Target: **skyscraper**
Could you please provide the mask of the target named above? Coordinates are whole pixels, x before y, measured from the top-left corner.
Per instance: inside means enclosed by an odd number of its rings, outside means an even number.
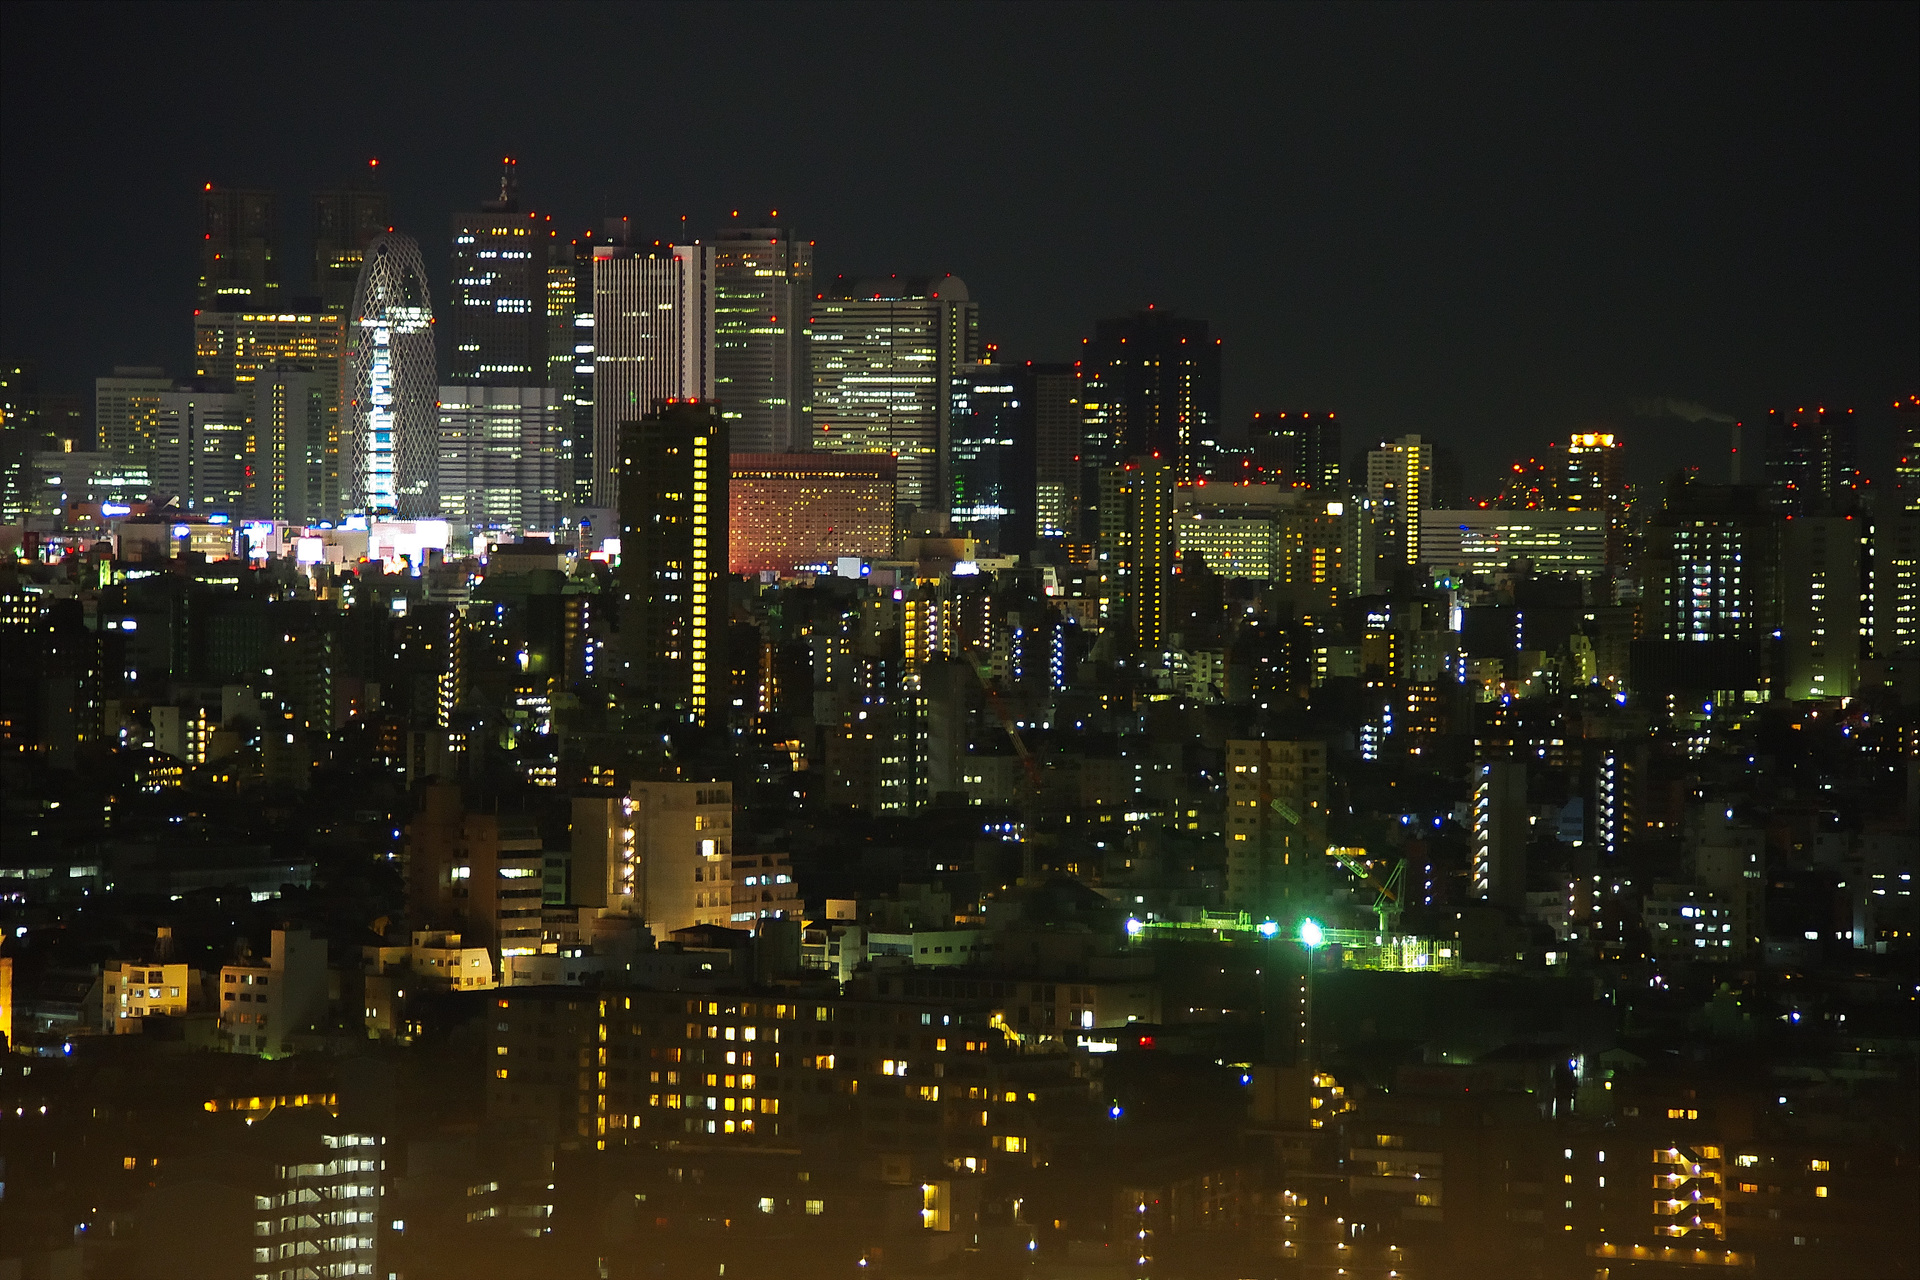
[[[1647,638],[1679,641],[1754,640],[1775,629],[1780,605],[1780,517],[1763,502],[1759,487],[1704,485],[1677,478],[1668,487],[1662,510],[1649,521],[1643,568],[1642,634]]]
[[[440,387],[438,412],[437,513],[477,529],[552,531],[559,523],[564,477],[570,477],[571,464],[561,426],[557,396],[550,388],[495,387],[469,383]]]
[[[1316,908],[1324,894],[1328,812],[1326,784],[1326,744],[1322,741],[1236,740],[1225,743],[1228,798],[1226,821],[1227,869],[1227,906],[1259,919],[1275,919],[1291,932],[1300,916]]]
[[[248,397],[256,410],[268,414],[254,429],[246,450],[255,472],[248,481],[250,515],[302,521],[333,520],[339,515],[339,411],[347,303],[337,308],[263,312],[199,311],[195,317],[196,376],[209,385],[233,390]],[[295,380],[277,391],[260,391],[262,378]],[[312,395],[320,395],[318,425],[308,424]],[[274,490],[283,484],[298,490],[298,497],[277,496]]]
[[[545,386],[548,378],[548,270],[553,232],[546,222],[520,210],[514,161],[504,159],[498,194],[475,211],[453,214],[451,280],[445,313],[449,329],[449,382],[509,387]]]
[[[236,392],[185,386],[157,394],[149,459],[150,478],[155,501],[177,504],[182,510],[240,515],[246,488],[244,473],[247,434],[250,416],[250,397]]]
[[[368,246],[349,319],[343,386],[344,416],[340,469],[346,513],[365,518],[432,518],[435,453],[435,345],[430,294],[418,243],[408,235],[383,233]]]
[[[1037,538],[1058,539],[1079,536],[1082,485],[1079,383],[1077,367],[1069,364],[1031,364],[1035,461],[1035,517]]]
[[[1407,566],[1420,563],[1420,510],[1432,505],[1434,446],[1415,433],[1382,444],[1367,454],[1367,483],[1369,499],[1380,518],[1399,539]]]
[[[950,442],[952,377],[962,366],[979,360],[978,310],[961,279],[949,276],[839,279],[829,296],[817,297],[807,322],[813,387],[813,433],[815,449],[843,453],[891,453],[898,459],[899,500],[904,511],[945,510],[951,491],[946,467]]]
[[[650,250],[609,243],[593,248],[593,404],[594,506],[625,505],[619,484],[620,435],[623,425],[650,415],[656,401],[697,401],[708,405],[714,398],[714,249],[703,245],[655,246]]]
[[[378,162],[370,162],[367,174],[315,194],[313,202],[313,235],[312,290],[327,312],[343,312],[351,306],[365,251],[375,237],[391,228],[387,193],[373,184]]]
[[[1606,564],[1612,568],[1624,562],[1626,551],[1626,487],[1624,475],[1624,443],[1610,433],[1576,432],[1571,434],[1553,507],[1563,511],[1596,511],[1604,514],[1606,522]]]
[[[1789,513],[1810,515],[1844,511],[1856,503],[1860,484],[1857,455],[1858,432],[1852,409],[1801,408],[1789,412],[1770,410],[1764,426],[1766,480],[1772,500]]]
[[[1247,430],[1253,463],[1261,472],[1263,481],[1299,489],[1329,490],[1339,486],[1342,469],[1341,427],[1333,412],[1317,414],[1310,412],[1255,412]]]
[[[1084,344],[1081,395],[1084,417],[1084,453],[1089,464],[1111,464],[1131,455],[1159,456],[1169,461],[1183,483],[1208,464],[1217,445],[1221,419],[1220,343],[1209,336],[1208,322],[1151,307],[1131,315],[1097,322],[1095,337]]]
[[[1519,760],[1491,760],[1476,765],[1473,775],[1471,897],[1518,910],[1525,903],[1528,821],[1526,810],[1526,769]]]
[[[620,423],[618,484],[621,531],[619,639],[629,683],[643,703],[695,723],[725,723],[728,679],[725,644],[728,624],[729,460],[725,424],[712,402],[662,400],[644,418]]]
[[[1120,628],[1127,648],[1151,664],[1168,646],[1169,592],[1175,552],[1174,503],[1176,482],[1174,466],[1167,460],[1142,455],[1101,472],[1100,529],[1096,552],[1101,580],[1103,626]]]
[[[321,367],[278,363],[255,371],[248,384],[251,409],[246,452],[245,513],[251,517],[309,524],[336,518],[339,373],[337,362]]]
[[[1034,428],[1035,411],[1034,376],[1029,366],[989,363],[963,365],[951,380],[950,474],[951,516],[955,530],[988,541],[999,554],[1022,553],[1033,549],[1035,529]]]
[[[812,243],[796,241],[789,230],[780,227],[728,228],[715,235],[715,386],[733,449],[749,453],[782,453],[810,447],[806,410],[811,389],[805,344],[806,316],[812,297]]]
[[[206,310],[233,310],[269,306],[279,287],[277,198],[272,191],[216,188],[211,182],[204,187],[201,200],[203,228],[198,305]]]

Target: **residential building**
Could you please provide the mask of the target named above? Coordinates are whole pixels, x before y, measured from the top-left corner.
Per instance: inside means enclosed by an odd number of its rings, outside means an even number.
[[[310,1029],[325,1016],[328,998],[327,943],[300,929],[274,929],[266,962],[224,965],[220,975],[219,1015],[222,1038],[233,1052],[272,1058],[295,1052],[293,1037]]]
[[[1225,744],[1226,796],[1227,907],[1263,920],[1273,919],[1291,932],[1299,916],[1315,907],[1326,891],[1327,803],[1326,744],[1320,740],[1230,740]]]

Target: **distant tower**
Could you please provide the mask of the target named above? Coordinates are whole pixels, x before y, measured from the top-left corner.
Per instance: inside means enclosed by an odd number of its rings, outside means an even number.
[[[449,381],[504,387],[538,387],[548,385],[548,271],[552,231],[546,222],[520,210],[514,161],[504,160],[498,195],[475,211],[456,213],[452,220],[452,272],[445,314],[450,332]]]
[[[656,246],[650,251],[609,243],[593,248],[593,506],[613,507],[623,502],[619,484],[620,435],[624,425],[647,417],[658,400],[709,401],[714,400],[714,248],[700,245]]]
[[[437,515],[434,488],[436,417],[435,339],[429,291],[419,246],[409,235],[381,234],[368,246],[350,314],[344,382],[345,408],[340,466],[344,504],[349,515],[376,518],[418,519]]]
[[[1113,464],[1130,455],[1157,455],[1172,464],[1181,482],[1211,466],[1221,424],[1220,344],[1209,336],[1209,323],[1150,307],[1127,317],[1099,321],[1095,337],[1086,343],[1082,363],[1086,458],[1091,463]]]
[[[1769,410],[1765,428],[1765,478],[1772,500],[1788,513],[1809,515],[1843,513],[1857,505],[1861,483],[1857,457],[1858,432],[1852,409],[1800,408],[1789,413]]]
[[[978,308],[959,277],[840,278],[824,299],[816,299],[807,325],[813,386],[813,448],[837,453],[892,453],[897,459],[899,501],[904,512],[947,509],[951,491],[949,473],[952,380],[962,366],[979,360]]]
[[[725,425],[712,403],[660,400],[641,419],[620,422],[618,485],[622,548],[618,579],[620,598],[620,643],[631,687],[656,708],[698,724],[725,724],[729,675],[725,655],[728,614],[729,453]]]
[[[370,162],[368,173],[342,185],[316,192],[313,203],[314,239],[311,288],[327,312],[342,312],[352,304],[367,245],[390,227],[388,194],[374,185],[375,163]]]
[[[201,197],[203,233],[197,306],[209,310],[238,311],[266,305],[279,289],[277,254],[278,224],[276,195],[268,190],[218,189],[207,183]]]
[[[789,230],[776,227],[729,227],[715,235],[715,387],[733,450],[746,453],[781,453],[810,447],[806,413],[811,391],[805,343],[806,318],[812,297],[812,244],[795,240]]]

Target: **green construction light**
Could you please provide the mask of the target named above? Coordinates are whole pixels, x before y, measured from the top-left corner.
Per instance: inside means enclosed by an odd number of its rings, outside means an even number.
[[[1271,920],[1267,920],[1258,926],[1258,931],[1264,938],[1272,938],[1278,933],[1279,927],[1277,923]]]
[[[1308,948],[1316,948],[1324,942],[1325,934],[1322,925],[1310,918],[1302,920],[1298,935],[1300,942]]]

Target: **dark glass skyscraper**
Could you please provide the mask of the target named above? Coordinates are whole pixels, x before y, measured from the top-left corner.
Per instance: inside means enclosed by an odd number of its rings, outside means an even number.
[[[697,723],[724,722],[729,675],[725,645],[728,618],[729,462],[726,427],[712,402],[657,400],[644,418],[619,423],[617,484],[622,546],[618,581],[620,643],[629,683],[651,707]]]
[[[1260,473],[1258,480],[1311,490],[1331,489],[1339,485],[1342,469],[1341,429],[1335,414],[1306,412],[1256,412],[1248,427],[1248,442],[1253,464]]]
[[[1001,555],[1033,549],[1035,526],[1034,433],[1036,403],[1031,366],[978,363],[963,366],[952,379],[950,442],[951,521],[957,529],[988,540]]]
[[[313,204],[314,230],[312,288],[325,310],[343,312],[351,305],[366,247],[390,226],[388,194],[374,184],[371,164],[368,174],[315,194]]]
[[[750,453],[781,453],[810,447],[807,414],[811,390],[806,355],[806,314],[812,295],[812,243],[796,241],[789,230],[776,227],[728,227],[715,235],[715,383],[733,450]]]
[[[449,381],[497,386],[544,386],[548,377],[547,270],[553,233],[548,221],[520,211],[513,160],[504,160],[499,194],[475,211],[454,214],[452,229],[452,271],[446,312],[450,334],[448,357]]]
[[[1131,456],[1157,456],[1171,463],[1181,481],[1207,465],[1217,447],[1221,420],[1220,342],[1210,337],[1207,322],[1150,307],[1129,316],[1100,321],[1083,351],[1081,399],[1083,409],[1085,462],[1094,465],[1110,464]]]
[[[280,283],[277,256],[279,231],[276,194],[268,190],[216,188],[211,182],[204,187],[201,200],[203,233],[197,306],[205,310],[239,311],[266,304],[277,292]]]
[[[1772,500],[1788,512],[1809,515],[1844,511],[1856,501],[1861,483],[1857,459],[1857,430],[1852,409],[1817,408],[1786,411],[1769,410],[1765,425],[1765,478]]]

